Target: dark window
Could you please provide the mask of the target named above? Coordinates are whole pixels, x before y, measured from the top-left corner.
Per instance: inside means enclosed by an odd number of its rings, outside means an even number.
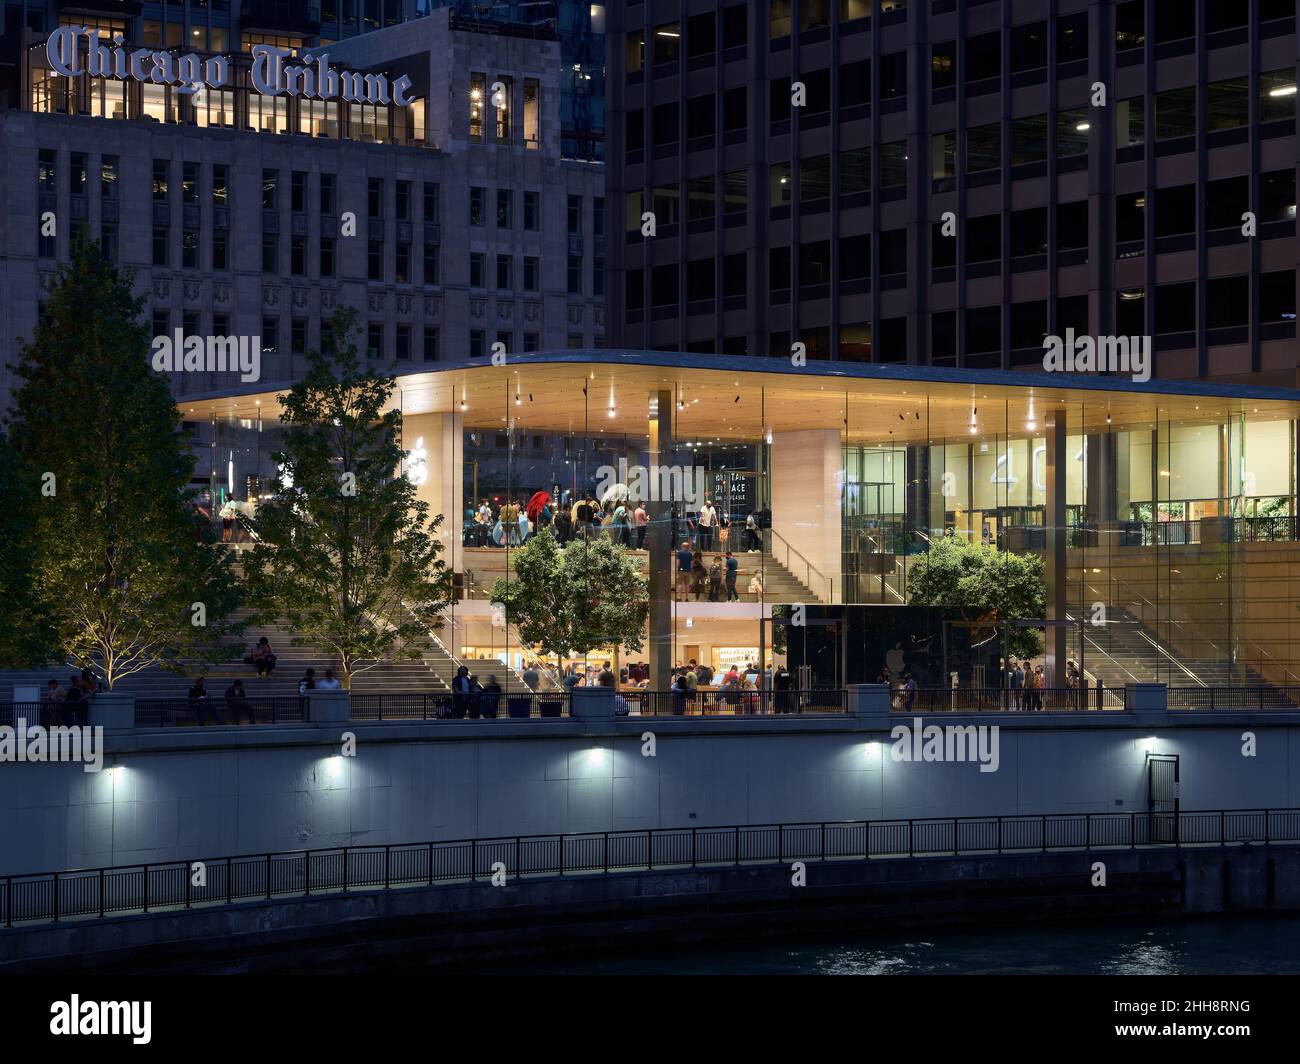
[[[997,31],[967,37],[966,46],[966,72],[965,76],[967,83],[999,77],[1001,73],[1001,34]]]
[[[1197,224],[1196,185],[1191,184],[1156,189],[1156,202],[1155,229],[1157,237],[1190,233],[1195,232]]]
[[[1207,181],[1205,192],[1205,228],[1210,229],[1238,228],[1243,225],[1242,214],[1249,210],[1249,178],[1244,176]],[[1289,171],[1293,178],[1295,171]]]
[[[955,237],[944,235],[944,222],[940,221],[932,223],[931,256],[931,268],[945,268],[955,266],[957,241]]]
[[[410,260],[411,256],[411,248],[408,242],[402,241],[396,245],[394,261],[394,282],[400,284],[406,284],[411,282]]]
[[[1001,330],[1001,308],[997,306],[978,308],[969,308],[965,311],[966,351],[970,353],[984,353],[1000,351],[1002,347]]]
[[[882,55],[881,54],[879,70],[880,82],[879,90],[882,99],[905,97],[907,93],[907,53],[901,51]]]
[[[199,202],[199,164],[195,162],[185,162],[182,166],[182,202],[187,205],[197,206]],[[74,187],[74,193],[78,190]]]
[[[748,4],[742,4],[724,8],[723,13],[723,42],[724,48],[744,47],[747,43],[747,26]]]
[[[1161,334],[1192,332],[1196,326],[1196,284],[1194,281],[1161,285],[1157,286],[1155,300],[1155,315],[1156,333]]]
[[[1147,334],[1145,290],[1141,289],[1122,289],[1116,292],[1116,324],[1117,334],[1123,336],[1141,336]]]
[[[948,41],[932,45],[931,80],[932,89],[949,88],[955,84],[956,56],[956,41]]]
[[[395,187],[395,216],[398,221],[406,222],[411,220],[411,181],[397,181]]]
[[[224,230],[215,230],[212,235],[211,265],[213,270],[225,270],[229,269],[228,248],[228,232]]]
[[[169,262],[169,231],[165,228],[158,227],[153,229],[152,252],[152,263],[156,266],[167,266]]]
[[[379,219],[384,217],[384,181],[380,178],[369,178],[367,189],[367,213],[369,218]]]
[[[540,200],[539,193],[535,191],[525,191],[523,203],[524,208],[523,227],[526,231],[538,231],[540,224]]]
[[[723,131],[728,131],[745,129],[748,124],[747,101],[747,90],[745,86],[742,86],[725,90],[723,97]]]
[[[1089,205],[1087,200],[1066,203],[1058,203],[1056,210],[1056,242],[1058,251],[1078,249],[1087,249],[1089,245]]]
[[[439,329],[434,326],[423,326],[423,360],[428,361],[436,361],[439,356]]]
[[[1206,280],[1206,328],[1211,329],[1249,325],[1250,298],[1249,293],[1249,278],[1245,275],[1210,278]]]
[[[582,235],[582,230],[583,199],[581,195],[570,195],[567,197],[566,214],[567,234],[572,235]]]
[[[714,12],[708,12],[690,17],[687,21],[687,51],[688,57],[711,55],[716,51],[716,17]]]
[[[885,275],[906,273],[908,264],[907,247],[907,229],[895,229],[881,231],[878,236],[880,274]]]
[[[644,309],[644,269],[628,270],[625,275],[625,301],[626,309],[630,311],[640,311]]]
[[[1122,51],[1142,47],[1145,42],[1145,0],[1127,0],[1116,6],[1115,15],[1116,51]]]
[[[1011,34],[1011,70],[1015,72],[1045,67],[1047,63],[1047,36],[1046,23],[1042,21],[1013,27]]]
[[[437,285],[440,281],[440,245],[427,241],[423,245],[422,263],[423,273],[423,284],[428,285]]]
[[[1284,270],[1279,272],[1261,273],[1259,279],[1260,317],[1261,322],[1296,321],[1296,278],[1294,270]]]
[[[513,227],[513,191],[509,189],[497,189],[496,224],[498,228],[509,229]]]
[[[384,357],[384,327],[382,323],[370,322],[367,328],[367,358],[378,359]]]
[[[965,244],[965,257],[967,264],[1001,259],[1002,216],[998,214],[969,218],[966,223]]]
[[[787,246],[769,248],[769,291],[779,291],[789,289],[791,282],[791,249]]]
[[[1260,222],[1295,220],[1296,214],[1296,192],[1295,169],[1289,168],[1283,170],[1260,173]]]
[[[470,257],[470,287],[475,288],[485,288],[485,255],[481,252],[471,252]]]
[[[212,178],[211,197],[214,205],[226,205],[229,201],[229,174],[228,167],[222,163],[212,166]]]
[[[651,274],[651,291],[652,305],[657,307],[677,305],[679,296],[678,287],[678,269],[677,264],[665,264],[652,267]]]
[[[1012,257],[1020,257],[1042,255],[1047,252],[1047,207],[1037,207],[1013,211],[1010,226]]]
[[[791,83],[789,78],[776,78],[769,83],[769,121],[774,122],[790,119],[791,91]]]
[[[296,212],[302,212],[306,210],[307,190],[307,183],[308,177],[307,173],[294,170],[291,174],[291,211]]]
[[[1155,40],[1159,43],[1193,37],[1196,31],[1196,5],[1185,0],[1154,0]],[[1157,313],[1159,301],[1157,299]]]
[[[686,274],[687,286],[687,298],[698,300],[713,298],[715,289],[715,265],[713,257],[688,261]]]
[[[295,276],[303,276],[306,271],[307,238],[303,236],[293,236],[290,241],[291,251],[291,273]]]
[[[1146,198],[1144,192],[1137,192],[1116,196],[1116,241],[1120,243],[1145,241],[1146,233],[1146,221],[1145,214]]]
[[[839,242],[840,280],[856,280],[871,276],[871,234],[861,234],[841,237]]]
[[[423,182],[423,214],[425,223],[438,223],[440,219],[440,184],[435,182]]]
[[[1058,64],[1078,60],[1086,60],[1089,54],[1088,35],[1088,15],[1086,11],[1058,17],[1056,44]]]
[[[395,358],[399,360],[410,360],[411,325],[400,322],[395,329]]]
[[[1061,335],[1072,328],[1077,336],[1089,334],[1089,300],[1087,295],[1070,296],[1058,297],[1056,304],[1056,332]]]
[[[337,212],[336,193],[336,175],[329,173],[322,173],[319,177],[319,213],[326,215],[333,215]]]
[[[167,160],[160,160],[154,159],[152,170],[152,190],[153,200],[159,202],[167,202],[169,191],[168,164]],[[263,171],[265,175],[269,171]]]
[[[826,240],[800,244],[799,266],[801,286],[829,285],[831,272],[830,257],[830,243]]]
[[[714,137],[716,129],[715,98],[712,94],[690,98],[687,103],[687,138]]]
[[[742,296],[747,295],[747,255],[743,252],[723,256],[723,297]]]
[[[679,139],[679,104],[674,101],[655,105],[652,110],[652,125],[651,136],[653,145],[658,146],[676,143]]]
[[[1014,349],[1041,348],[1047,333],[1047,303],[1043,300],[1013,303],[1010,308],[1010,347]]]
[[[513,257],[509,255],[496,255],[496,287],[500,290],[511,290],[513,286]]]
[[[870,60],[865,59],[843,65],[840,69],[840,106],[844,108],[871,103],[871,83]]]
[[[263,169],[262,186],[262,207],[267,210],[276,210],[278,205],[278,170],[270,169]],[[159,198],[157,194],[157,163],[155,163],[155,198]],[[164,187],[164,199],[166,194]]]
[[[469,225],[474,226],[484,226],[486,209],[485,205],[486,197],[486,190],[481,187],[472,186],[470,190],[469,205]]]

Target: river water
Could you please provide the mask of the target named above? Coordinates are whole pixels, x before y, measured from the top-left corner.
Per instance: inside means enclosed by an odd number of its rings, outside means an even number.
[[[635,953],[604,952],[546,961],[503,964],[499,971],[522,974],[806,974],[813,975],[1006,974],[1187,975],[1300,973],[1300,914],[1280,916],[1224,916],[1151,920],[1120,920],[1061,925],[1024,925],[871,933],[720,944]]]

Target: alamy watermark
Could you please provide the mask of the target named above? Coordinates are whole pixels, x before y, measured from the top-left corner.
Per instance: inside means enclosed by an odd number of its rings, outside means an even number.
[[[1134,383],[1150,381],[1152,365],[1150,336],[1077,336],[1073,328],[1068,328],[1063,338],[1055,335],[1047,336],[1043,342],[1044,352],[1043,367],[1046,372],[1095,373],[1129,373]]]
[[[187,336],[178,327],[173,336],[163,335],[154,337],[151,346],[153,370],[161,373],[184,372],[239,372],[241,382],[250,383],[260,380],[261,357],[260,336]]]
[[[891,758],[896,762],[978,762],[982,773],[997,772],[1000,762],[1000,748],[999,727],[995,725],[971,725],[925,726],[921,718],[914,718],[911,726],[902,724],[895,726],[890,733],[894,741],[891,750]]]
[[[52,726],[47,728],[39,724],[29,727],[25,718],[19,716],[16,726],[0,725],[0,762],[63,763],[82,762],[85,773],[98,772],[103,768],[103,726]]]
[[[606,500],[612,493],[618,498],[633,502],[660,501],[681,502],[688,508],[697,508],[705,503],[706,495],[707,472],[703,467],[655,465],[649,467],[638,465],[629,466],[626,459],[619,459],[617,467],[606,465],[597,468],[597,498]]]

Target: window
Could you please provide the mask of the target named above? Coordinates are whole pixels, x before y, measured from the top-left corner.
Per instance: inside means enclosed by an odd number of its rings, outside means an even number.
[[[271,169],[263,169],[262,176],[262,206],[264,210],[275,210],[278,206],[278,171]],[[155,198],[157,198],[157,172],[155,168]]]
[[[537,150],[540,146],[540,84],[537,79],[525,79],[524,90],[523,134],[526,150]]]
[[[605,263],[603,257],[594,257],[592,267],[592,295],[596,297],[603,297],[604,293],[604,283]]]
[[[653,306],[670,306],[678,303],[678,266],[674,263],[654,266],[651,272],[651,294]]]
[[[539,193],[535,191],[525,191],[523,195],[523,228],[527,231],[538,231],[540,226],[540,200]]]
[[[469,283],[472,288],[485,288],[485,254],[481,252],[471,252],[470,257],[470,276]]]
[[[872,99],[870,60],[860,60],[855,62],[845,64],[840,67],[840,108],[846,108],[868,105]]]
[[[805,202],[829,198],[831,190],[830,155],[823,155],[804,159],[800,163],[800,201]]]
[[[747,24],[748,4],[743,4],[723,8],[723,44],[725,49],[738,48],[744,48],[747,44]]]
[[[213,270],[223,271],[229,269],[228,244],[228,232],[224,230],[214,230],[212,235],[211,252],[211,266]]]
[[[666,186],[652,189],[652,208],[658,226],[675,225],[679,219],[679,199],[677,187]]]
[[[57,194],[57,153],[52,150],[44,149],[39,152],[38,163],[38,191],[47,194]]]
[[[1047,63],[1047,39],[1046,22],[1041,21],[1013,27],[1011,34],[1011,68],[1013,72],[1018,72],[1046,67]]]
[[[1011,131],[1011,162],[1012,166],[1047,161],[1048,119],[1046,114],[1013,119]]]
[[[336,194],[336,175],[329,173],[322,173],[319,177],[319,210],[321,214],[331,216],[337,213]]]
[[[382,219],[384,215],[384,182],[382,178],[369,178],[367,189],[367,214],[370,219]]]
[[[697,260],[692,260],[687,263],[686,280],[687,300],[704,300],[713,298],[715,290],[715,261],[711,257]]]
[[[826,239],[801,244],[799,259],[800,282],[801,286],[829,285],[831,277],[830,244]]]
[[[713,176],[689,180],[687,186],[687,214],[688,220],[699,220],[712,219],[715,214],[715,181]]]
[[[1205,228],[1209,230],[1233,228],[1239,228],[1242,224],[1242,214],[1250,209],[1249,202],[1250,178],[1244,176],[1208,181],[1205,187]]]
[[[965,260],[967,264],[997,260],[1001,258],[1001,243],[1002,227],[1000,214],[967,218],[965,230]]]
[[[773,79],[769,84],[769,122],[774,123],[789,120],[791,105],[791,83],[788,77]]]
[[[1183,0],[1154,0],[1155,8],[1154,15],[1156,43],[1161,43],[1193,37],[1196,31],[1196,6]]]
[[[395,187],[395,215],[397,220],[401,222],[409,222],[411,218],[411,181],[397,181]]]
[[[1296,321],[1295,269],[1259,274],[1260,322]]]
[[[745,213],[747,206],[747,176],[745,170],[738,170],[724,174],[724,184],[723,193],[724,211],[729,214],[736,213]]]
[[[394,260],[394,282],[398,284],[408,284],[411,280],[410,270],[411,248],[409,242],[401,241],[396,246]]]
[[[1196,187],[1193,183],[1185,185],[1158,188],[1155,193],[1155,233],[1157,237],[1185,234],[1195,232],[1197,223],[1197,210]]]
[[[679,141],[679,104],[675,101],[655,105],[651,110],[651,142],[653,146],[665,146],[675,144]]]
[[[1206,329],[1241,327],[1249,325],[1250,303],[1249,278],[1245,275],[1212,278],[1206,279]]]
[[[1157,139],[1164,139],[1194,135],[1196,131],[1196,90],[1194,86],[1157,93],[1155,99],[1155,122]]]
[[[966,348],[967,354],[974,354],[998,352],[1002,349],[1001,328],[1001,308],[997,306],[978,308],[968,308],[965,313]]]
[[[305,319],[295,318],[291,320],[291,354],[295,356],[301,356],[306,354],[307,344],[307,323]]]
[[[152,265],[165,267],[169,265],[169,233],[168,229],[156,226],[153,230],[152,251]]]
[[[469,207],[469,225],[474,226],[485,226],[485,209],[486,191],[483,187],[472,186],[470,190]]]
[[[300,213],[306,211],[307,187],[308,175],[304,172],[294,170],[291,174],[291,210],[296,213]]]
[[[791,32],[791,0],[771,0],[770,4],[769,27],[769,35],[773,40],[789,36]]]
[[[674,64],[680,61],[681,23],[669,23],[655,27],[653,33],[652,59],[655,64]]]
[[[863,323],[849,324],[840,325],[839,336],[839,359],[843,361],[866,362],[871,361],[871,323]]]
[[[540,261],[538,257],[532,256],[525,256],[523,260],[523,289],[528,292],[538,292],[540,284]]]
[[[839,243],[840,280],[860,280],[871,277],[871,234],[841,236]]]
[[[481,329],[471,329],[469,336],[469,353],[470,357],[475,358],[482,357],[485,349],[485,331]]]
[[[747,255],[743,252],[723,256],[722,267],[723,297],[744,297],[747,292]]]
[[[897,99],[907,97],[907,57],[906,52],[901,51],[882,55],[879,62],[879,90],[882,99]]]
[[[1116,196],[1116,243],[1144,242],[1146,235],[1146,223],[1145,212],[1146,202],[1145,193],[1139,192]]]
[[[968,37],[966,43],[966,80],[968,84],[986,79],[999,77],[1001,73],[1001,35],[999,30]]]
[[[422,276],[424,285],[436,285],[440,283],[440,260],[439,251],[440,245],[427,241],[423,244],[422,265]]]
[[[197,206],[199,201],[199,164],[195,162],[184,162],[182,166],[182,201],[184,205]],[[76,172],[74,166],[74,177]]]
[[[410,324],[398,323],[395,328],[395,358],[402,361],[409,360],[411,356],[411,328]]]
[[[369,359],[381,359],[384,355],[384,324],[375,322],[370,322],[367,327],[367,347],[366,354]]]
[[[1145,143],[1145,97],[1134,97],[1116,102],[1116,147],[1121,147]]]
[[[1259,119],[1263,123],[1289,119],[1293,120],[1295,116],[1296,88],[1296,77],[1293,69],[1260,73]]]
[[[689,98],[687,102],[687,138],[693,140],[699,138],[713,138],[716,132],[715,117],[715,97],[710,95]]]
[[[880,145],[880,181],[883,188],[905,184],[907,180],[907,164],[906,145],[905,141],[885,143]]]
[[[507,255],[496,255],[496,286],[498,290],[508,291],[513,289],[513,256]]]
[[[510,121],[514,104],[513,85],[513,78],[503,75],[498,75],[494,87],[492,102],[496,118],[495,125],[495,138],[498,143],[509,143],[512,134]]]
[[[567,260],[566,279],[568,294],[581,295],[583,291],[582,286],[582,258],[577,256],[568,256]]]
[[[567,234],[572,235],[582,235],[582,222],[583,204],[581,195],[568,195],[567,200]]]
[[[524,332],[523,349],[525,353],[531,352],[535,352],[539,350],[539,334],[535,332]]]
[[[829,26],[829,0],[799,0],[800,29],[804,31]]]
[[[423,215],[425,224],[437,224],[440,220],[440,184],[435,182],[423,182]]]
[[[513,228],[513,192],[509,189],[497,189],[496,224],[498,228],[507,229]]]
[[[1260,194],[1259,201],[1261,222],[1283,221],[1294,221],[1296,216],[1296,192],[1295,169],[1287,169],[1260,173]]]
[[[769,249],[769,290],[773,292],[789,290],[791,284],[791,249],[787,247],[775,247]]]
[[[193,229],[187,229],[183,232],[181,241],[182,259],[182,269],[195,270],[199,269],[199,247],[200,243],[198,231]]]
[[[792,203],[791,165],[788,161],[771,165],[769,169],[769,201],[773,206]]]
[[[291,255],[291,274],[295,276],[303,276],[306,271],[307,238],[303,236],[293,236],[290,241]]]
[[[628,73],[636,73],[643,70],[645,55],[644,31],[638,30],[626,34],[625,41],[625,68]]]
[[[906,273],[908,264],[907,247],[907,232],[904,228],[903,229],[885,230],[878,234],[880,274],[885,275],[897,275]]]
[[[469,121],[469,136],[472,141],[482,142],[485,136],[484,119],[487,91],[487,81],[485,73],[475,72],[470,75]]]
[[[1056,241],[1058,250],[1062,251],[1080,249],[1086,250],[1089,246],[1089,204],[1087,199],[1074,202],[1058,203],[1056,210]]]
[[[1116,292],[1116,313],[1115,317],[1117,333],[1123,336],[1141,336],[1147,334],[1145,290],[1140,289],[1122,289]]]
[[[957,240],[952,236],[945,235],[944,230],[945,223],[941,221],[932,222],[931,231],[931,269],[941,269],[955,266]]]
[[[1057,21],[1056,52],[1058,64],[1087,59],[1089,54],[1088,31],[1088,15],[1085,11],[1073,14],[1060,16]]]
[[[166,160],[153,160],[152,185],[153,201],[158,202],[166,202],[169,196],[168,169],[169,165]]]
[[[841,195],[869,191],[871,186],[871,171],[870,148],[857,148],[840,152],[840,186],[839,191]]]
[[[1057,128],[1057,157],[1062,158],[1086,154],[1089,147],[1090,116],[1087,107],[1059,112]]]
[[[1145,45],[1145,0],[1127,0],[1115,7],[1115,19],[1116,51],[1122,51],[1141,48]]]
[[[367,247],[367,277],[369,281],[381,282],[385,279],[384,274],[384,256],[383,251],[384,245],[382,239],[369,239]]]
[[[1249,121],[1249,78],[1244,77],[1209,83],[1206,88],[1207,122],[1209,131],[1246,126]]]
[[[1045,299],[1013,303],[1010,308],[1010,347],[1014,350],[1034,348],[1041,349],[1047,334],[1047,304]]]
[[[1001,128],[999,124],[993,123],[987,125],[972,127],[966,131],[966,169],[968,173],[997,169],[1001,167]]]
[[[956,41],[948,41],[932,45],[931,76],[931,89],[935,90],[955,86],[956,56]]]
[[[425,325],[423,329],[423,361],[437,361],[439,357],[439,331],[437,327]]]
[[[279,329],[279,319],[275,317],[263,317],[260,338],[263,353],[274,355],[278,349]]]
[[[723,131],[733,131],[746,129],[748,125],[747,90],[745,86],[725,90],[723,97]]]
[[[1161,285],[1156,286],[1155,311],[1155,324],[1157,334],[1167,334],[1193,331],[1196,326],[1196,283],[1194,281]]]
[[[119,160],[117,156],[105,155],[101,160],[100,175],[101,179],[100,190],[101,198],[115,198],[118,192]]]
[[[335,238],[331,236],[321,236],[319,247],[319,261],[320,275],[323,279],[335,276]]]
[[[593,197],[592,206],[592,232],[595,237],[600,238],[605,236],[605,200],[603,196]]]
[[[1010,226],[1011,255],[1015,258],[1019,258],[1046,255],[1047,250],[1047,207],[1036,207],[1013,211]]]
[[[626,270],[624,300],[625,306],[628,311],[642,311],[644,307],[644,269]]]

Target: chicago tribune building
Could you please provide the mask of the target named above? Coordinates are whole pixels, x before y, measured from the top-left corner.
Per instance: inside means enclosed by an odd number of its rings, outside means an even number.
[[[46,295],[79,230],[101,243],[109,257],[133,269],[156,335],[261,337],[260,383],[274,387],[297,379],[336,306],[358,311],[358,344],[375,363],[397,366],[487,356],[497,343],[510,352],[596,346],[604,340],[602,167],[561,157],[559,45],[547,27],[469,21],[447,8],[376,30],[355,16],[324,25],[306,5],[243,4],[232,26],[213,25],[227,5],[189,9],[185,21],[155,21],[156,5],[107,2],[48,12],[6,7],[1,179],[5,208],[0,224],[0,361],[8,365],[32,333]],[[176,397],[219,390],[231,379],[187,372],[173,378]],[[377,21],[396,23],[412,13],[395,10]]]

